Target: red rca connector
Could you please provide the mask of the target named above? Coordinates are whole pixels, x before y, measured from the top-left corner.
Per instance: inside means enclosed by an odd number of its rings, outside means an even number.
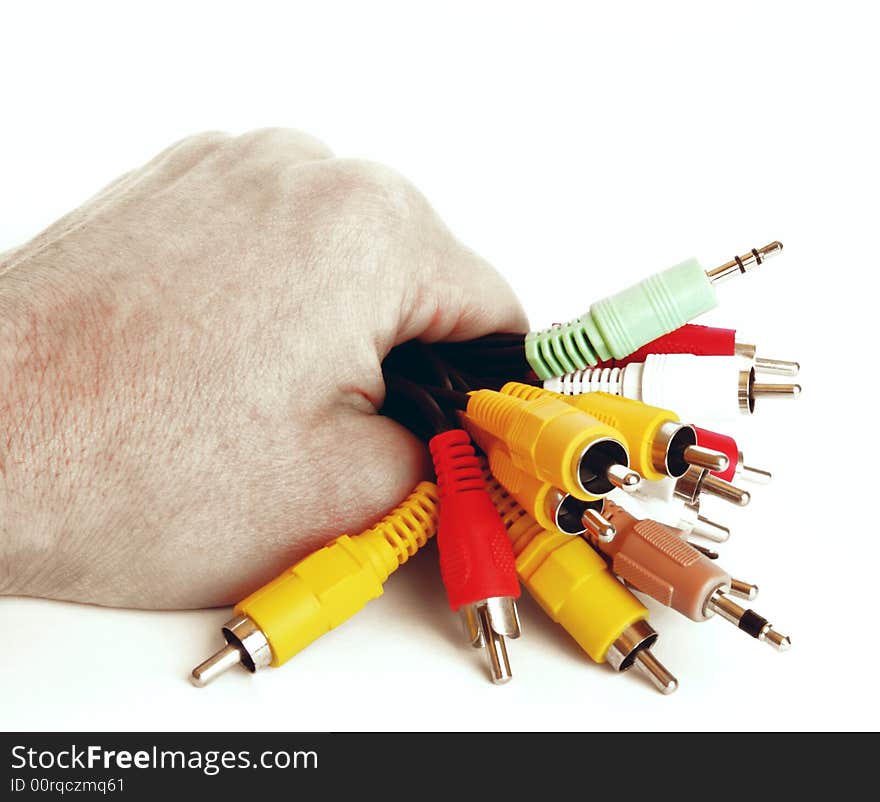
[[[492,681],[498,684],[508,681],[512,676],[504,637],[516,638],[520,637],[520,625],[515,600],[520,596],[514,553],[503,522],[486,490],[485,480],[470,437],[463,429],[456,429],[433,436],[429,444],[437,478],[440,506],[437,534],[441,573],[451,609],[461,614],[470,643],[476,648],[485,648],[489,659]]]
[[[741,356],[753,362],[753,367],[757,372],[793,376],[799,373],[799,363],[795,362],[757,357],[755,345],[737,342],[735,330],[692,324],[685,324],[679,328],[654,340],[626,357],[598,362],[598,367],[621,367],[631,363],[644,362],[649,354],[691,354],[701,356]]]
[[[772,477],[771,473],[745,464],[742,452],[733,437],[694,426],[698,445],[723,453],[728,457],[728,464],[724,471],[710,471],[716,476],[727,481],[732,481],[737,475],[754,482],[767,483]]]

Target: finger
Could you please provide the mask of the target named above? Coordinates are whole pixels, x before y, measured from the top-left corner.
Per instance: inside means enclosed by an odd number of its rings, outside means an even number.
[[[427,448],[407,430],[388,418],[346,407],[329,410],[323,425],[312,431],[308,453],[298,455],[291,450],[288,465],[280,465],[274,492],[276,500],[260,505],[265,512],[256,526],[260,534],[261,548],[252,555],[245,587],[236,587],[233,592],[248,592],[341,534],[356,534],[370,527],[401,502],[419,481],[432,477]]]
[[[475,253],[456,244],[456,248],[439,260],[428,281],[421,282],[417,292],[404,299],[403,313],[394,344],[417,338],[426,342],[470,340],[493,332],[527,332],[528,319],[520,302],[506,280],[490,265]]]
[[[398,504],[409,494],[418,481],[431,478],[432,474],[426,446],[405,428],[388,418],[369,412],[351,410],[349,414],[340,414],[333,436],[338,454],[338,467],[333,477],[336,483],[334,496],[328,501],[328,513],[341,525],[340,532],[358,532],[368,527]]]

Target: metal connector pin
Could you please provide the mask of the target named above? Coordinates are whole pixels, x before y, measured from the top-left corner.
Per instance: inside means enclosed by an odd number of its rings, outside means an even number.
[[[768,358],[756,357],[754,361],[755,370],[760,373],[790,376],[797,376],[801,367],[798,362],[772,359]]]
[[[731,578],[730,594],[751,601],[757,598],[758,594],[758,586],[737,579]]]
[[[737,473],[744,479],[759,484],[768,484],[772,479],[772,474],[768,471],[744,464],[742,452],[740,452],[738,460]]]
[[[734,257],[732,260],[705,272],[711,283],[715,284],[737,275],[743,274],[760,265],[767,259],[780,253],[784,247],[780,241],[775,241],[758,249],[753,249],[748,253]]]
[[[799,384],[773,384],[754,382],[751,387],[751,394],[753,398],[779,398],[798,399],[802,389]]]
[[[666,695],[673,693],[678,688],[678,681],[668,670],[653,654],[650,649],[642,649],[637,653],[633,665],[642,674],[647,677],[654,687],[662,693]]]
[[[511,679],[512,675],[504,636],[494,631],[486,607],[480,609],[479,614],[481,621],[481,626],[486,635],[486,650],[489,660],[491,681],[495,684],[503,684]]]
[[[724,453],[696,445],[691,445],[685,448],[683,455],[685,461],[690,465],[695,466],[713,471],[725,471],[729,465],[729,459]]]
[[[241,665],[252,673],[270,664],[272,657],[271,648],[264,634],[251,618],[245,616],[238,616],[225,624],[221,630],[228,644],[192,670],[190,678],[192,683],[198,687],[203,687],[236,665]]]
[[[203,687],[225,672],[233,667],[241,664],[241,654],[239,649],[232,645],[228,644],[192,670],[190,677],[192,684],[198,687]]]
[[[588,509],[583,512],[582,521],[585,530],[599,541],[605,543],[610,543],[616,535],[616,528],[606,519],[594,509]]]
[[[482,648],[486,651],[492,682],[496,684],[508,683],[512,676],[505,638],[518,638],[521,633],[518,613],[514,599],[510,597],[493,597],[462,607],[461,613],[467,635],[474,648]]]
[[[799,362],[757,357],[755,345],[736,342],[734,346],[734,351],[735,355],[743,357],[752,361],[754,369],[760,373],[794,376],[798,375],[800,368]]]
[[[714,592],[707,602],[708,610],[718,613],[721,617],[733,624],[753,638],[766,642],[781,652],[790,648],[791,643],[790,638],[775,631],[767,620],[750,609],[744,609],[729,598],[719,589]]]
[[[725,542],[730,536],[730,529],[699,514],[696,523],[693,526],[692,533],[699,536],[717,543]]]
[[[741,507],[747,506],[750,501],[750,493],[709,473],[703,477],[700,486],[700,491],[714,496]]]
[[[641,477],[637,472],[626,466],[621,464],[612,464],[607,468],[606,475],[609,482],[615,487],[627,492],[635,492],[641,481]]]
[[[676,679],[650,651],[658,637],[658,633],[644,620],[628,625],[606,651],[606,661],[614,670],[622,672],[635,667],[650,680],[656,689],[665,694],[671,693],[677,689],[678,683]]]
[[[739,372],[737,391],[737,403],[741,412],[745,414],[753,414],[757,398],[782,398],[794,399],[798,398],[801,392],[801,386],[797,384],[773,384],[757,382],[754,367]]]
[[[691,467],[684,475],[677,480],[674,491],[676,496],[684,499],[689,504],[694,505],[702,493],[712,495],[739,506],[746,506],[750,501],[750,494],[730,483],[715,476],[709,470]]]

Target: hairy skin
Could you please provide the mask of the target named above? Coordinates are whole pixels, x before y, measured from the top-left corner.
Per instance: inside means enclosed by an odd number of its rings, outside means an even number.
[[[263,130],[236,137],[211,132],[186,139],[120,179],[40,235],[0,260],[0,593],[38,596],[125,607],[186,608],[232,603],[340,532],[358,532],[401,500],[427,470],[425,449],[402,427],[375,414],[385,394],[379,365],[392,346],[407,340],[467,339],[496,330],[526,330],[526,319],[511,290],[490,266],[455,240],[421,195],[396,173],[372,163],[334,158],[323,144],[297,131]]]

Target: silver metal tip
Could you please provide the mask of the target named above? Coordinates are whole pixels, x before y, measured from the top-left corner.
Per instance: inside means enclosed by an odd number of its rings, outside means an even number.
[[[798,398],[803,390],[800,384],[771,384],[755,382],[751,388],[751,394],[753,398],[771,398],[790,399],[794,400]]]
[[[239,649],[228,644],[192,670],[189,680],[197,687],[204,687],[229,669],[241,663],[241,655]]]
[[[512,674],[504,635],[496,633],[491,621],[491,614],[485,606],[479,608],[479,615],[486,642],[486,651],[489,664],[491,681],[496,685],[505,684],[512,678]]]
[[[639,670],[652,684],[655,688],[665,695],[669,695],[678,689],[678,680],[668,670],[652,653],[648,648],[640,650],[634,660],[633,666]]]
[[[725,471],[729,465],[729,458],[722,452],[696,445],[691,445],[685,448],[683,456],[685,460],[688,464],[707,469],[712,471],[721,472]]]
[[[783,244],[779,241],[774,241],[757,250],[762,260],[778,255],[783,249]]]
[[[800,368],[799,362],[771,359],[769,358],[755,357],[754,362],[755,371],[759,373],[793,376],[798,375]]]
[[[693,526],[692,533],[717,543],[726,542],[730,536],[730,529],[701,515],[697,515],[697,523]]]
[[[586,530],[601,542],[606,543],[612,542],[616,536],[617,532],[616,527],[602,515],[595,510],[591,509],[586,509],[582,516],[582,523]]]
[[[635,471],[625,465],[617,464],[613,464],[606,470],[606,477],[613,486],[627,492],[634,492],[639,486],[641,482],[641,476]]]
[[[791,641],[789,636],[783,635],[771,628],[769,628],[764,632],[762,633],[759,639],[768,643],[779,651],[787,651],[791,646]]]
[[[772,479],[772,473],[768,471],[743,464],[742,463],[740,470],[743,479],[746,479],[751,482],[761,484],[768,484]]]
[[[760,248],[754,248],[747,253],[735,257],[731,260],[706,272],[710,281],[714,283],[723,281],[733,276],[743,274],[762,264],[767,259],[779,254],[783,248],[782,242],[774,241]]]
[[[715,476],[709,474],[704,476],[700,486],[700,492],[709,494],[741,507],[747,506],[750,502],[751,497],[749,492],[738,487]]]

